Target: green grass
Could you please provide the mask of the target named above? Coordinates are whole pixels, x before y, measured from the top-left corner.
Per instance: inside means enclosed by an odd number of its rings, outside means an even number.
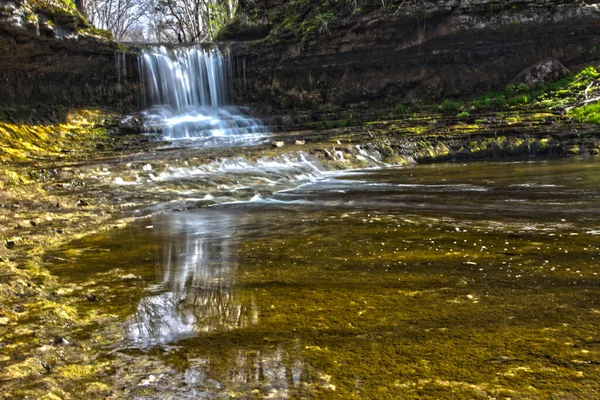
[[[444,112],[454,113],[459,111],[462,105],[461,103],[451,100],[447,99],[443,101],[441,108]]]
[[[394,113],[398,115],[404,114],[406,111],[406,107],[404,106],[405,105],[400,103],[396,105],[394,109]]]
[[[588,104],[578,108],[569,111],[569,115],[575,119],[581,122],[586,122],[591,123],[600,124],[600,102],[598,103]]]

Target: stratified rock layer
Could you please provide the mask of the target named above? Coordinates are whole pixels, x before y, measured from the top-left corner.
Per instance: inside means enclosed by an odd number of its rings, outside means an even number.
[[[70,108],[101,108],[113,111],[126,111],[136,108],[139,102],[139,80],[137,74],[137,61],[135,56],[126,56],[106,32],[96,30],[75,10],[59,2],[47,1],[0,0],[0,120],[30,121],[63,120]]]
[[[378,0],[353,10],[341,6],[346,0],[335,1],[336,6],[324,6],[322,1],[284,2],[277,0],[257,0],[246,4],[238,21],[225,31],[223,37],[233,40],[253,39],[235,45],[239,78],[237,88],[238,101],[261,107],[265,114],[293,108],[311,110],[346,107],[368,108],[385,103],[436,103],[445,98],[462,97],[479,94],[506,86],[523,70],[544,60],[554,59],[571,69],[597,60],[600,49],[600,8],[596,1],[546,1],[536,0],[514,1],[466,0],[430,1],[386,1],[385,9]],[[244,30],[244,18],[263,23]],[[256,41],[257,31],[268,35]]]

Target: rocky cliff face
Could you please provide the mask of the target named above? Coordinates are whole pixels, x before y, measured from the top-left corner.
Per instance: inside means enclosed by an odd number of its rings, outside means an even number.
[[[239,78],[236,92],[239,101],[260,107],[265,114],[292,108],[314,109],[349,107],[363,108],[381,104],[434,103],[446,98],[463,97],[503,88],[525,69],[545,59],[557,60],[570,69],[600,59],[600,2],[523,0],[519,1],[475,0],[452,0],[440,1],[406,0],[369,1],[339,0],[319,1],[245,0],[239,19],[224,31],[223,38],[241,41],[235,44]]]
[[[123,54],[118,44],[106,33],[95,29],[67,2],[56,0],[0,0],[0,120],[31,121],[63,120],[66,113],[73,108],[102,108],[111,111],[123,112],[136,108],[139,102],[139,80],[137,76],[137,61],[135,56]]]

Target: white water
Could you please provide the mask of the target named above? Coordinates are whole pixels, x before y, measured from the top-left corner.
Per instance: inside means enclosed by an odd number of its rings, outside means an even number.
[[[142,83],[145,90],[145,99],[149,107],[144,113],[145,119],[145,130],[149,133],[159,134],[164,140],[189,139],[224,142],[255,141],[268,135],[268,129],[257,119],[250,116],[247,110],[230,105],[232,86],[232,72],[229,57],[224,55],[218,48],[205,49],[192,47],[168,49],[164,46],[143,51],[140,61]]]

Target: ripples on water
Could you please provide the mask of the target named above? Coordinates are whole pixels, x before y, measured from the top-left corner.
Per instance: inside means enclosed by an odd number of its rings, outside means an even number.
[[[533,163],[483,163],[423,166],[325,175],[318,174],[296,186],[234,204],[220,204],[207,209],[159,215],[128,228],[70,245],[81,250],[75,270],[72,264],[56,265],[54,270],[65,279],[109,287],[101,302],[85,306],[120,315],[124,330],[117,348],[124,353],[138,347],[140,368],[126,364],[116,377],[135,394],[150,388],[154,398],[226,397],[236,393],[247,397],[346,398],[421,398],[520,396],[545,398],[557,393],[578,393],[588,397],[600,377],[595,361],[600,357],[600,321],[598,265],[600,246],[596,238],[600,227],[600,164],[594,160],[565,160]],[[138,285],[117,283],[119,274],[133,274],[141,278]],[[149,382],[147,364],[160,371]]]

